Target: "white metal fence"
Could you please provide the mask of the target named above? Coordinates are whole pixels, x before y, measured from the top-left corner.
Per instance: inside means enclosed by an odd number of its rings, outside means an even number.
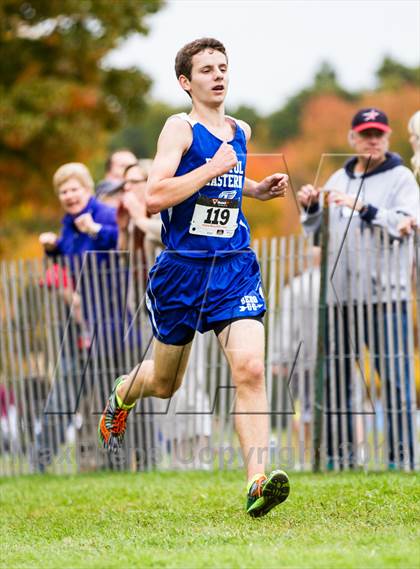
[[[108,252],[88,255],[80,264],[77,259],[2,262],[0,278],[1,319],[0,338],[0,475],[12,475],[34,472],[73,472],[99,469],[230,468],[243,463],[233,426],[235,390],[227,366],[213,334],[197,335],[183,386],[171,400],[148,399],[140,402],[130,416],[124,448],[120,454],[111,457],[97,447],[96,425],[114,379],[150,355],[152,335],[143,301],[146,270],[139,255],[130,259],[126,253]],[[344,252],[340,257],[330,235],[328,275],[326,350],[321,356],[323,389],[321,421],[322,440],[320,449],[323,468],[412,469],[417,463],[418,422],[416,412],[416,384],[419,391],[419,295],[417,235],[403,241],[391,240],[387,234],[369,231],[344,244]],[[320,297],[320,272],[312,240],[299,235],[255,242],[255,248],[260,261],[267,302],[266,327],[266,377],[270,408],[270,431],[269,462],[290,469],[312,469],[313,463],[315,368],[317,357],[317,327]]]

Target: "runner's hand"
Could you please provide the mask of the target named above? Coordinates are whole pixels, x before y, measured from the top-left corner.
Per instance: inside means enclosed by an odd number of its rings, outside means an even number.
[[[210,162],[213,172],[213,178],[224,174],[230,171],[237,163],[237,157],[236,153],[231,145],[226,142],[223,142],[213,157]]]
[[[255,189],[255,197],[260,200],[264,201],[279,197],[285,197],[287,192],[288,184],[289,179],[287,175],[283,173],[275,173],[265,178],[260,182],[257,185]]]

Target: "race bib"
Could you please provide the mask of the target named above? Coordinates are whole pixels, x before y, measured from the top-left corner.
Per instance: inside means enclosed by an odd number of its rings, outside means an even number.
[[[210,198],[202,196],[197,199],[190,225],[189,234],[213,237],[229,238],[232,237],[237,227],[237,220],[239,212],[239,199],[230,199]]]

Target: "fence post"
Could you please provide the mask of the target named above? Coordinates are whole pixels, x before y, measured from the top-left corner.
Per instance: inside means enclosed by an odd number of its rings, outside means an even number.
[[[324,196],[320,243],[321,249],[320,286],[318,313],[317,350],[315,373],[315,391],[313,445],[314,457],[313,472],[320,472],[321,460],[322,429],[324,410],[324,384],[325,362],[325,342],[327,310],[327,281],[328,259],[329,221],[328,192]]]

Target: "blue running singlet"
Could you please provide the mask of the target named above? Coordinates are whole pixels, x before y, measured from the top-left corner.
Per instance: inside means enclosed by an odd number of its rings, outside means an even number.
[[[242,202],[247,153],[245,133],[235,120],[231,119],[236,125],[235,135],[229,143],[236,152],[238,161],[235,167],[227,173],[213,179],[197,192],[179,204],[161,212],[162,223],[162,240],[167,249],[187,257],[209,258],[246,249],[250,242],[250,229],[242,211]],[[181,160],[175,176],[181,176],[205,164],[213,158],[223,141],[215,136],[203,125],[193,120],[185,112],[174,116],[186,121],[191,125],[193,137],[192,144]]]

